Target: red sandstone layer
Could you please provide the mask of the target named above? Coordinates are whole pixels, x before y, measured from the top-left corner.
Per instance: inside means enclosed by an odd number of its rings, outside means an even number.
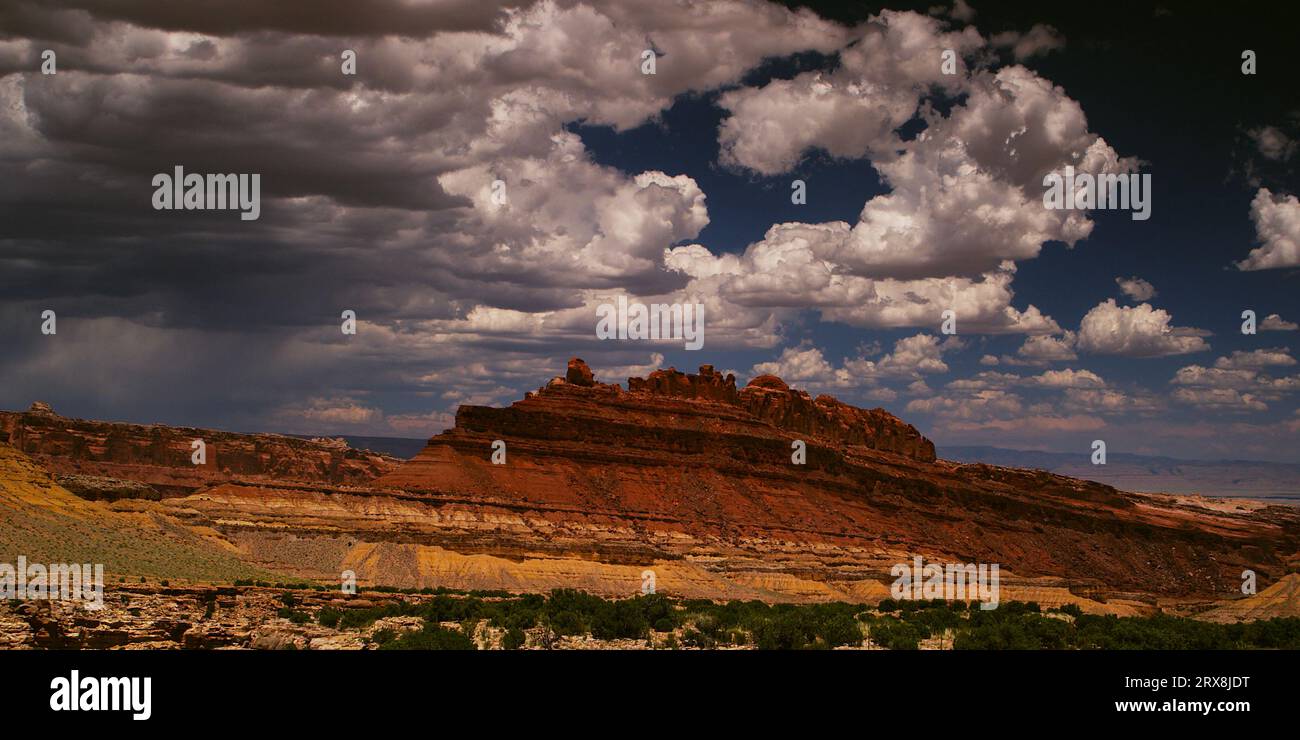
[[[0,440],[31,456],[74,492],[89,498],[147,498],[187,494],[202,487],[238,479],[255,479],[356,485],[366,483],[396,467],[399,461],[386,455],[352,449],[341,440],[306,440],[274,434],[240,434],[206,429],[120,423],[64,418],[39,401],[27,412],[0,412]],[[192,441],[201,440],[205,443],[206,464],[192,464]],[[152,488],[156,494],[134,490],[122,482],[132,482]]]
[[[506,408],[460,407],[455,427],[432,438],[416,459],[398,465],[379,456],[290,438],[76,421],[41,413],[0,415],[0,433],[56,471],[78,471],[193,490],[183,497],[115,504],[220,533],[247,563],[274,571],[331,580],[345,569],[374,584],[539,590],[569,586],[612,594],[636,592],[642,568],[653,567],[667,593],[718,598],[874,600],[888,594],[891,566],[920,555],[931,561],[1000,564],[1007,598],[1084,599],[1085,607],[1112,610],[1151,608],[1159,597],[1194,602],[1236,594],[1243,569],[1255,569],[1262,584],[1274,583],[1300,562],[1300,513],[1295,508],[1192,503],[1190,499],[1125,493],[1104,485],[1043,472],[937,461],[933,445],[914,428],[880,409],[862,410],[823,395],[815,399],[767,375],[743,388],[706,365],[696,375],[663,369],[622,386],[601,383],[576,359],[564,375]],[[201,437],[209,442],[209,471],[189,466],[189,441]],[[492,462],[497,440],[506,442],[503,464]],[[797,441],[806,445],[806,461],[791,459]]]
[[[1108,486],[1034,471],[936,461],[933,445],[910,426],[881,410],[861,410],[824,395],[814,400],[771,376],[757,378],[742,390],[708,366],[689,376],[672,369],[629,380],[629,390],[597,382],[582,362],[575,359],[564,376],[506,408],[460,407],[455,428],[433,438],[421,454],[375,484],[424,494],[452,505],[639,530],[647,544],[666,534],[692,541],[753,542],[758,547],[840,548],[843,572],[858,572],[870,552],[911,552],[969,562],[998,563],[1019,573],[1074,578],[1120,589],[1169,594],[1223,594],[1234,590],[1245,567],[1280,576],[1300,550],[1300,517],[1286,506],[1239,515],[1177,505],[1164,498],[1122,493]],[[835,578],[834,554],[799,566],[819,578]],[[792,442],[806,443],[806,464],[792,463]],[[505,464],[491,463],[494,441],[506,442]]]

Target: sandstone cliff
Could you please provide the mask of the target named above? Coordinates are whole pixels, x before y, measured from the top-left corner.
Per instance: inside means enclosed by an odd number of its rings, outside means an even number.
[[[638,592],[642,570],[653,569],[664,593],[707,598],[875,601],[888,594],[891,566],[920,555],[930,561],[996,563],[1002,567],[1003,599],[1028,598],[1052,605],[1072,601],[1091,611],[1138,614],[1175,601],[1200,605],[1236,594],[1243,568],[1257,571],[1262,587],[1277,581],[1300,564],[1300,510],[1283,506],[1238,507],[1165,496],[1131,494],[1103,485],[1037,471],[936,460],[933,445],[915,429],[880,409],[863,410],[824,396],[813,398],[769,375],[737,390],[734,378],[705,366],[697,373],[660,370],[622,385],[601,383],[584,363],[574,359],[560,376],[506,408],[460,407],[455,427],[433,437],[419,455],[366,482],[336,474],[326,461],[354,459],[337,447],[292,440],[267,459],[246,457],[254,473],[185,480],[193,492],[156,501],[126,498],[113,507],[218,537],[250,567],[332,582],[349,569],[364,583],[540,591],[567,586],[613,595]],[[40,415],[0,429],[39,450],[50,467],[74,470],[123,446],[90,423]],[[163,460],[188,462],[188,442],[194,431],[142,428],[116,433],[138,451],[111,459],[157,461],[145,439],[162,438]],[[124,480],[148,480],[175,467],[118,462],[110,473]],[[806,462],[792,460],[792,444],[806,444]],[[505,459],[494,465],[495,442],[505,441]],[[244,441],[255,451],[263,434]]]
[[[1244,597],[1210,610],[1198,616],[1208,621],[1225,622],[1250,621],[1264,619],[1300,617],[1300,574],[1291,573],[1256,594]]]
[[[48,405],[37,401],[28,412],[0,412],[0,442],[5,442],[42,464],[68,489],[88,499],[147,498],[186,494],[213,483],[242,479],[256,479],[351,484],[362,484],[396,468],[399,461],[386,455],[352,449],[339,440],[306,440],[274,434],[241,434],[205,429],[94,421],[61,417]],[[192,464],[192,441],[202,439],[206,446],[206,464]]]
[[[108,583],[141,577],[225,581],[242,578],[268,578],[274,574],[245,564],[236,548],[208,528],[178,526],[174,520],[158,516],[155,512],[117,508],[103,502],[83,500],[56,483],[48,472],[26,455],[0,441],[0,563],[13,565],[21,555],[32,563],[102,563]]]
[[[814,399],[768,375],[737,391],[734,379],[705,366],[695,375],[664,369],[622,386],[600,383],[579,359],[561,376],[507,408],[461,407],[454,428],[434,437],[422,453],[375,483],[419,495],[462,524],[456,550],[577,554],[609,563],[708,558],[714,569],[755,583],[778,574],[824,583],[880,578],[892,564],[915,554],[964,562],[998,563],[1017,574],[1070,579],[1080,590],[1223,596],[1235,589],[1242,567],[1260,567],[1274,579],[1293,567],[1300,545],[1300,515],[1286,506],[1239,514],[1190,506],[1165,497],[1129,495],[1104,485],[1033,471],[936,461],[933,445],[913,428],[881,410],[861,410],[825,396]],[[497,521],[490,547],[474,532],[474,522]],[[806,464],[793,464],[790,445],[800,439],[808,446]],[[491,464],[495,440],[506,441],[506,464]]]

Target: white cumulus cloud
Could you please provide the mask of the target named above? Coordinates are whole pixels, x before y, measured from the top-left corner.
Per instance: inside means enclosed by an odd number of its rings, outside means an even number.
[[[1260,188],[1251,203],[1251,218],[1255,225],[1256,236],[1261,245],[1250,252],[1246,258],[1237,264],[1239,269],[1248,271],[1300,266],[1300,202],[1295,195],[1274,194],[1267,188]]]
[[[1209,346],[1202,337],[1207,333],[1198,329],[1172,326],[1172,316],[1168,312],[1145,303],[1130,307],[1117,305],[1114,299],[1107,299],[1089,311],[1082,319],[1078,333],[1078,346],[1081,351],[1096,354],[1119,355],[1131,357],[1155,357],[1185,354],[1208,350]]]

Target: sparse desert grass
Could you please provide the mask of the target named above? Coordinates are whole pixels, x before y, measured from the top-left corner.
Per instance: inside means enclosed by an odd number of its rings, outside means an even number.
[[[36,563],[103,563],[108,581],[116,581],[122,578],[228,583],[241,578],[285,580],[282,576],[245,564],[220,544],[165,517],[153,514],[117,511],[105,503],[82,500],[55,484],[43,470],[5,444],[0,446],[0,562],[14,563],[20,555]]]

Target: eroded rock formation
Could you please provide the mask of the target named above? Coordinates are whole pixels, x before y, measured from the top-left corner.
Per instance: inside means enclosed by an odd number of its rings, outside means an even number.
[[[934,446],[914,428],[880,409],[862,410],[825,395],[814,399],[771,376],[761,376],[737,392],[734,379],[705,366],[695,375],[667,369],[629,380],[628,389],[598,382],[578,359],[565,375],[506,408],[460,407],[454,428],[434,437],[422,453],[375,483],[440,502],[439,515],[462,522],[459,551],[548,553],[627,563],[685,559],[745,578],[780,575],[839,585],[887,572],[890,564],[914,552],[955,561],[997,563],[1018,574],[1071,579],[1080,590],[1194,595],[1231,594],[1244,567],[1262,568],[1276,578],[1294,564],[1300,544],[1300,516],[1287,506],[1240,514],[1188,506],[1166,498],[1126,494],[1104,485],[1034,471],[936,461]],[[496,523],[490,546],[473,534],[475,521]],[[502,466],[489,461],[495,440],[506,441],[509,456]],[[807,444],[806,464],[792,463],[792,443]]]
[[[128,497],[110,505],[124,513],[143,513],[222,540],[251,568],[333,582],[347,569],[369,584],[539,591],[568,586],[611,595],[637,593],[643,569],[654,569],[661,591],[694,598],[870,601],[889,595],[890,567],[919,555],[932,562],[1000,564],[1004,599],[1031,599],[1047,605],[1072,601],[1089,610],[1139,614],[1171,599],[1204,605],[1237,594],[1243,569],[1255,570],[1266,587],[1300,565],[1300,510],[1286,506],[1240,507],[1182,497],[1137,494],[1045,472],[938,460],[933,445],[914,428],[881,409],[859,409],[827,396],[812,397],[769,375],[742,387],[707,365],[696,374],[663,369],[621,385],[602,382],[576,357],[560,376],[506,408],[461,406],[454,427],[431,438],[422,453],[367,482],[336,472],[384,466],[336,444],[274,438],[276,454],[257,455],[264,434],[236,441],[215,436],[217,453],[244,450],[240,474],[187,482],[193,493],[152,502]],[[0,416],[3,433],[58,470],[114,459],[113,476],[133,481],[180,474],[157,460],[188,462],[191,431],[78,422],[40,414]],[[806,461],[791,457],[797,441],[806,446]],[[498,441],[505,442],[505,458],[492,462]]]
[[[108,422],[66,418],[57,414],[49,405],[38,401],[26,412],[0,412],[0,439],[39,462],[70,490],[87,498],[151,498],[186,494],[215,483],[240,479],[256,479],[341,484],[363,484],[397,467],[399,460],[381,454],[352,449],[342,440],[306,440],[274,434],[239,434],[215,430]],[[206,464],[192,464],[192,441],[203,440],[206,447]]]

